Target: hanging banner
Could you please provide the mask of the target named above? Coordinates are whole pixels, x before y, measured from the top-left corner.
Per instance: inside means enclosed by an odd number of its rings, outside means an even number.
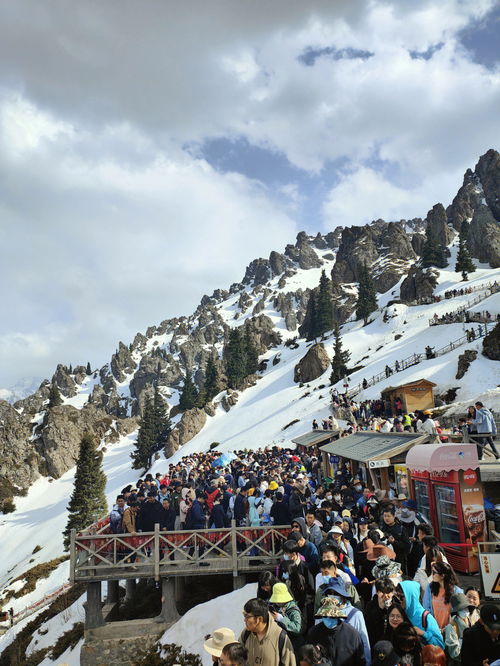
[[[406,465],[400,464],[395,464],[394,467],[395,481],[398,494],[403,494],[408,497],[410,496],[409,491],[408,470]]]
[[[483,588],[487,597],[491,597],[496,599],[500,599],[500,552],[493,552],[489,553],[481,552],[479,558],[480,558],[481,576],[482,576]]]
[[[471,548],[468,548],[469,569],[471,573],[479,571],[478,548],[477,542],[486,541],[487,537],[486,517],[484,506],[484,499],[482,483],[479,480],[479,470],[468,469],[459,471],[460,491],[463,514],[466,542],[471,544]]]

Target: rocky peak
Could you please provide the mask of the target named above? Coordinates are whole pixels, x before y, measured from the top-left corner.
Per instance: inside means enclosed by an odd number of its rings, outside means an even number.
[[[118,382],[123,382],[126,378],[137,366],[128,347],[120,340],[118,349],[112,357],[111,362],[111,368],[114,376]],[[151,332],[147,337],[150,338],[155,333]],[[149,327],[148,332],[152,329],[156,330],[156,327]]]
[[[452,240],[454,236],[453,232],[448,225],[448,218],[444,206],[440,203],[434,205],[427,215],[426,220],[427,225],[429,225],[438,241],[440,243],[444,246],[447,246]]]
[[[69,370],[66,366],[62,364],[58,364],[55,372],[52,378],[52,383],[56,385],[62,394],[66,397],[71,397],[76,395],[76,385],[74,380],[72,376],[70,375]]]
[[[491,211],[495,220],[500,223],[500,154],[496,150],[490,149],[480,158],[475,168],[475,172],[479,176],[482,186],[485,200]]]
[[[309,241],[309,238],[305,232],[300,232],[297,236],[295,245],[290,244],[286,246],[285,253],[292,261],[298,264],[301,269],[307,270],[313,268],[317,268],[322,266],[323,262],[312,248]]]
[[[244,277],[242,281],[244,285],[255,285],[264,284],[270,280],[273,276],[270,261],[266,259],[260,258],[252,261],[247,268]]]

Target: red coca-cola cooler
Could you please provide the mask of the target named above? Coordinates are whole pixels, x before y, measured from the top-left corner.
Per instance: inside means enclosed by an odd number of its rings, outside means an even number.
[[[406,463],[411,473],[411,485],[419,510],[425,515],[429,515],[436,536],[446,553],[448,560],[456,571],[464,573],[476,573],[479,569],[477,546],[478,541],[487,540],[483,490],[479,477],[479,466],[476,446],[467,444],[461,445],[434,445],[428,444],[415,446],[408,452]]]

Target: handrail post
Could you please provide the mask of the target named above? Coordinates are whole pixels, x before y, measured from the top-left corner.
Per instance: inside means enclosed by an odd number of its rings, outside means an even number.
[[[159,567],[160,561],[159,554],[159,524],[155,522],[154,529],[154,577],[155,581],[159,581],[160,578],[159,573]]]
[[[231,521],[231,543],[232,557],[233,575],[235,578],[238,574],[237,559],[237,539],[236,526],[236,522],[233,518]]]
[[[76,530],[73,528],[70,533],[70,582],[72,586],[75,581],[76,557],[76,550],[75,546]]]

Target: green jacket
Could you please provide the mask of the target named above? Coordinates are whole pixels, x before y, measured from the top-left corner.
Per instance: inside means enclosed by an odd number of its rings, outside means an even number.
[[[293,600],[283,605],[279,611],[282,617],[277,623],[290,633],[299,634],[302,632],[302,614],[296,602]]]

